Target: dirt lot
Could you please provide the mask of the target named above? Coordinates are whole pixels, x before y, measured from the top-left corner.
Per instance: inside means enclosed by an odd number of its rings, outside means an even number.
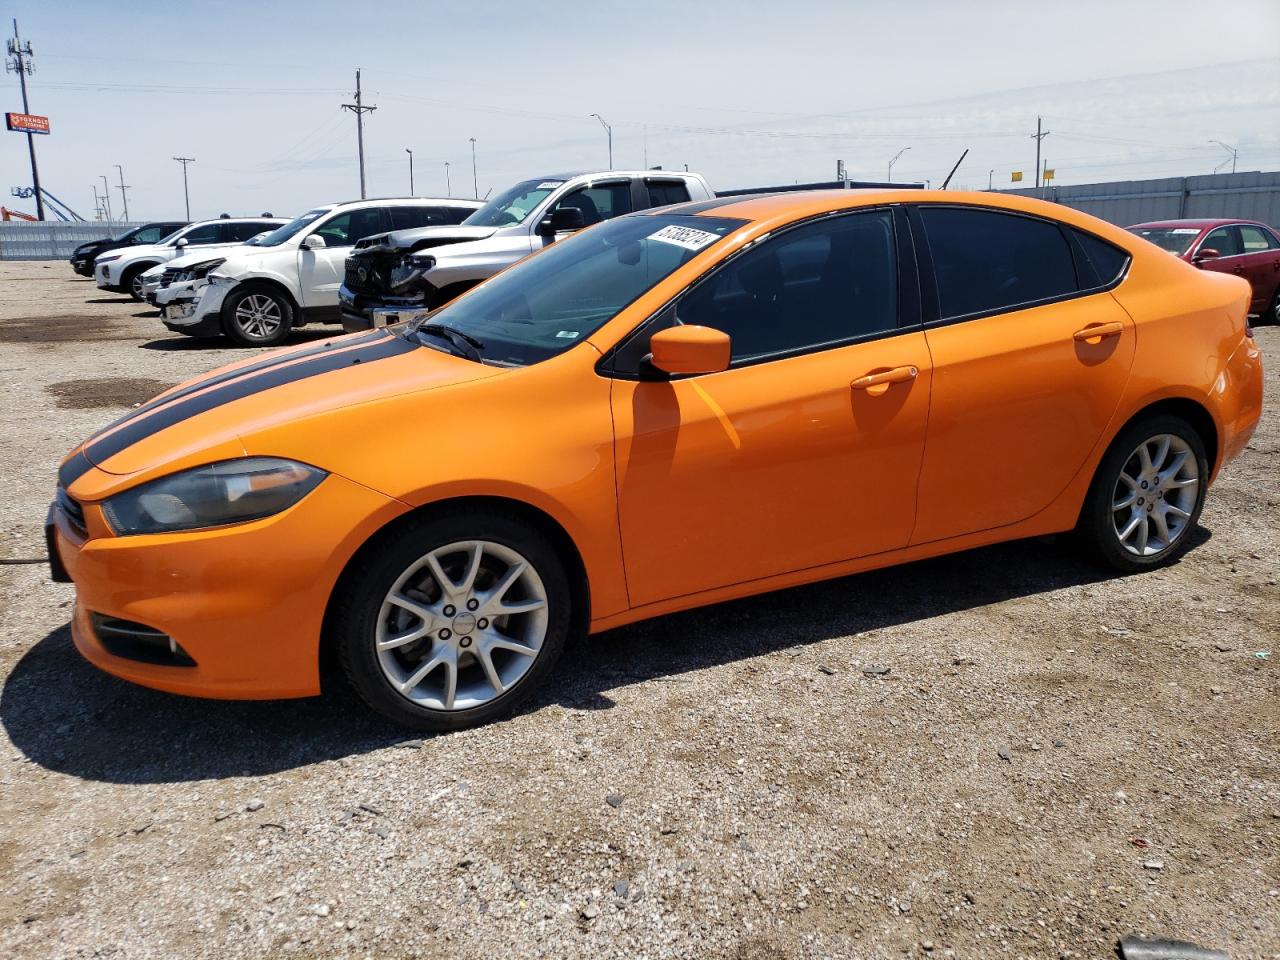
[[[243,704],[189,700],[139,689],[96,672],[73,651],[66,626],[73,588],[49,582],[43,556],[42,523],[59,458],[80,439],[164,386],[245,354],[169,336],[150,310],[73,278],[66,264],[0,264],[0,521],[0,723],[0,957],[739,957],[1105,957],[1124,933],[1173,936],[1229,950],[1232,957],[1280,957],[1280,329],[1258,331],[1269,356],[1269,413],[1251,446],[1212,489],[1194,550],[1173,570],[1112,578],[1045,541],[1008,545],[711,608],[601,635],[569,652],[556,682],[512,721],[420,742],[370,717],[341,689],[314,701]]]

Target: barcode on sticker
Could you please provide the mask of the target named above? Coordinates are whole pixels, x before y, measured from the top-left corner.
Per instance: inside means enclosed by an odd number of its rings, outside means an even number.
[[[718,235],[693,228],[674,225],[669,225],[650,235],[647,239],[655,240],[691,250],[698,250],[717,240]]]
[[[541,190],[551,190],[561,185],[564,181],[543,181],[537,185],[536,189]]]
[[[556,339],[576,339],[579,335],[579,331],[568,331],[562,330],[556,333]]]

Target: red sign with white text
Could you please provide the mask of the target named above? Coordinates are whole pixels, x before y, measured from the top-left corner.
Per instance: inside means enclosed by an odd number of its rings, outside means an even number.
[[[33,133],[46,135],[50,133],[49,117],[44,116],[13,112],[7,112],[6,117],[6,124],[8,129],[12,131]]]

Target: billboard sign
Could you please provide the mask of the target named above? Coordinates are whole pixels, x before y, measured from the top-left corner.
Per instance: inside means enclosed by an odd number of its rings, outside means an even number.
[[[6,117],[7,130],[12,131],[46,135],[50,133],[49,117],[15,112],[7,112]]]

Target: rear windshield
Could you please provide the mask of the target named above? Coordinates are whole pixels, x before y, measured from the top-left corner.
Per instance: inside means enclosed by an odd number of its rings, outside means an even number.
[[[608,220],[561,241],[501,273],[454,302],[431,314],[425,322],[445,326],[479,341],[482,360],[501,365],[528,365],[556,356],[587,337],[672,272],[746,223],[738,219],[667,215],[635,215]],[[410,325],[401,333],[437,347],[440,339]]]
[[[1130,227],[1130,232],[1176,255],[1182,255],[1187,251],[1196,237],[1201,232],[1200,228],[1172,227]]]

